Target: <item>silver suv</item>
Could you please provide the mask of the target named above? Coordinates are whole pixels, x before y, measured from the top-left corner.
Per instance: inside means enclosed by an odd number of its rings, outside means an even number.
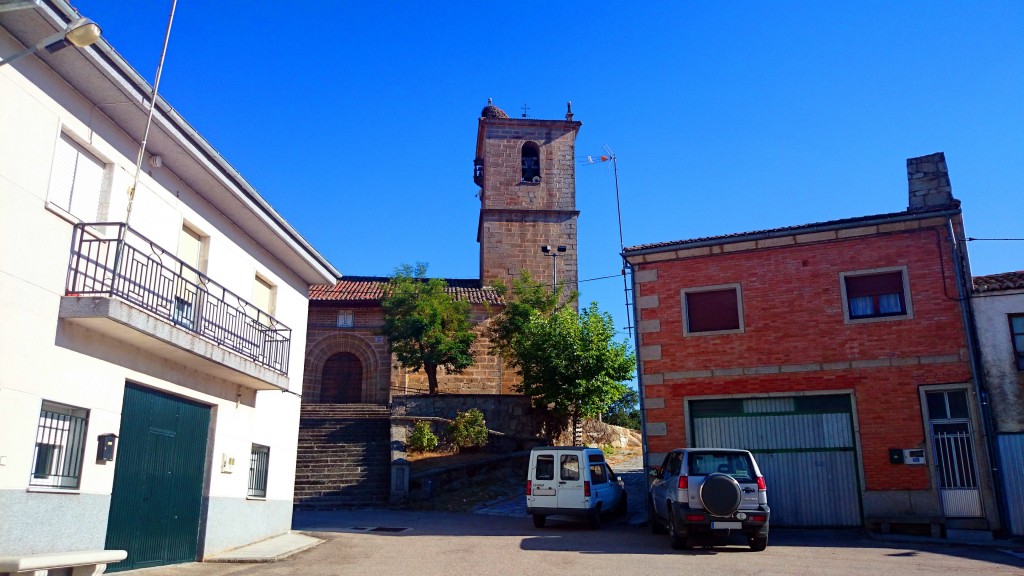
[[[767,502],[765,482],[751,453],[745,450],[712,448],[675,449],[667,454],[662,465],[651,467],[652,480],[650,485],[648,507],[651,530],[655,533],[669,532],[671,546],[676,549],[690,549],[702,538],[701,544],[722,542],[731,534],[742,533],[753,551],[762,551],[767,547],[770,510]]]

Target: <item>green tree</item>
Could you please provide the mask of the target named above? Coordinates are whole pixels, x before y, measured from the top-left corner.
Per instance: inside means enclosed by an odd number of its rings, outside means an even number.
[[[442,366],[449,374],[458,374],[475,362],[470,350],[476,338],[470,319],[471,306],[468,302],[458,300],[446,291],[445,280],[425,278],[427,265],[420,263],[415,266],[405,265],[397,269],[388,283],[382,305],[384,313],[384,324],[381,332],[387,336],[396,359],[402,367],[417,372],[423,370],[427,376],[430,395],[438,392],[437,370]]]
[[[629,389],[623,382],[633,377],[636,361],[626,341],[614,342],[615,329],[611,316],[600,311],[595,302],[578,314],[571,306],[558,306],[559,294],[544,296],[537,288],[537,284],[525,276],[516,281],[508,292],[506,308],[494,320],[491,332],[494,347],[523,378],[518,391],[533,398],[538,405],[549,406],[557,417],[572,424],[574,432],[578,430],[580,421],[600,414]]]
[[[549,317],[564,306],[561,287],[554,291],[548,286],[533,279],[528,271],[524,271],[509,285],[500,282],[495,288],[498,293],[505,301],[504,309],[491,324],[489,334],[492,344],[492,352],[510,361],[514,361],[514,341],[524,333],[527,325],[537,317]],[[571,299],[575,299],[575,294],[571,294]]]
[[[637,391],[629,387],[624,394],[617,400],[611,403],[607,409],[603,412],[602,421],[608,424],[625,427],[636,430],[640,429],[639,395]]]

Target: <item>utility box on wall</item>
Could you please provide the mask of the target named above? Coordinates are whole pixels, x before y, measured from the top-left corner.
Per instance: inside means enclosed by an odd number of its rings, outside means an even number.
[[[903,452],[903,463],[910,465],[922,465],[926,464],[925,451],[924,449],[905,449]]]
[[[98,436],[97,459],[98,462],[109,462],[114,460],[117,435],[110,433],[112,434],[103,434]]]

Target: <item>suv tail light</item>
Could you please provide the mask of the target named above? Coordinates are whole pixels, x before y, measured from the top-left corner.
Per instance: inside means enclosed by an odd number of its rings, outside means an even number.
[[[688,476],[680,476],[678,480],[678,489],[687,489],[688,487]]]
[[[759,476],[758,478],[757,476],[757,482],[758,490],[761,491],[766,491],[766,483],[763,477]]]
[[[532,495],[532,482],[531,480],[527,480],[525,493],[528,496]]]
[[[590,497],[591,495],[591,485],[590,481],[584,481],[584,497]]]

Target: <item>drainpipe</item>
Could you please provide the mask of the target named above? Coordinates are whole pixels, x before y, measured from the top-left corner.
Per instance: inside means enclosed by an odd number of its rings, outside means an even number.
[[[978,355],[980,351],[977,344],[976,329],[970,296],[964,276],[963,262],[966,256],[960,248],[951,217],[947,217],[947,227],[954,263],[954,272],[967,344],[971,371],[974,383],[974,390],[978,401],[982,427],[985,439],[984,443],[987,453],[993,488],[997,504],[997,516],[1000,526],[1000,533],[1007,532],[1002,519],[1007,517],[1008,506],[1002,484],[1001,466],[995,431],[993,427],[988,389],[983,384],[983,375],[979,367]]]
[[[648,461],[648,437],[646,429],[646,410],[644,405],[645,395],[644,397],[643,377],[640,354],[639,310],[637,306],[637,298],[638,290],[632,265],[624,256],[623,259],[624,267],[629,270],[630,282],[632,286],[633,300],[632,304],[633,308],[634,330],[633,329],[634,346],[637,362],[637,387],[639,398],[640,427],[642,448],[642,458],[644,467],[645,483],[646,484]]]

